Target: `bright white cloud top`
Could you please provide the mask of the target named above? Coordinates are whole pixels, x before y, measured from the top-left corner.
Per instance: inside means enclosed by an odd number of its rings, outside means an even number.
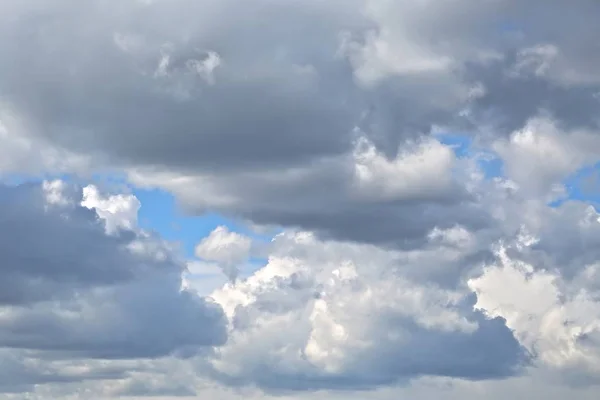
[[[156,0],[148,1],[4,0],[0,5],[0,383],[0,399],[218,398],[361,399],[597,398],[600,368],[600,216],[598,209],[600,150],[600,3],[595,0],[449,0]],[[183,228],[160,209],[162,196],[172,196],[187,219]],[[145,205],[156,211],[142,216]]]

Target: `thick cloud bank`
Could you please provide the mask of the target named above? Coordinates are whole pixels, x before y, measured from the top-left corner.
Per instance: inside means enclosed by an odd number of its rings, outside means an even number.
[[[135,183],[170,189],[193,211],[216,210],[261,223],[291,225],[335,237],[379,243],[402,242],[406,245],[418,244],[429,229],[457,222],[478,228],[486,224],[462,186],[449,175],[454,157],[425,135],[443,130],[481,136],[485,141],[504,138],[543,113],[567,129],[596,129],[600,86],[595,49],[597,2],[582,0],[574,6],[563,2],[498,0],[475,3],[468,1],[284,1],[258,0],[246,2],[199,0],[113,2],[58,0],[50,2],[5,2],[2,8],[0,49],[7,59],[0,69],[3,113],[13,133],[22,142],[30,139],[56,145],[58,150],[39,149],[54,168],[87,169],[91,158],[94,164],[126,167]],[[415,215],[428,215],[419,222],[413,220]]]

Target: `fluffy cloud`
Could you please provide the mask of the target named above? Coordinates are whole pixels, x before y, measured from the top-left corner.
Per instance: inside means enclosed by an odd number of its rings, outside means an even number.
[[[318,240],[313,234],[288,232],[275,237],[267,265],[245,281],[227,285],[213,294],[229,317],[229,342],[217,351],[210,363],[212,374],[226,384],[255,384],[269,391],[344,388],[371,388],[396,382],[412,381],[421,376],[449,376],[477,380],[532,373],[530,368],[537,368],[549,379],[559,379],[566,384],[595,384],[598,346],[594,339],[598,325],[596,240],[599,218],[594,208],[580,201],[568,201],[557,207],[549,207],[542,198],[529,198],[530,192],[510,188],[509,182],[500,180],[491,186],[482,181],[487,197],[482,199],[497,222],[494,228],[476,234],[461,226],[431,230],[424,245],[417,250],[385,250],[376,246]]]
[[[54,393],[84,379],[91,393],[104,393],[108,396],[189,395],[209,390],[201,380],[211,377],[226,386],[242,387],[253,385],[273,393],[380,388],[401,383],[400,393],[419,389],[425,393],[462,393],[469,396],[497,383],[468,386],[460,382],[509,379],[506,385],[521,394],[519,374],[541,382],[556,378],[567,384],[595,384],[598,348],[594,340],[598,318],[595,253],[576,246],[582,243],[592,244],[600,224],[598,214],[585,203],[569,201],[554,209],[538,199],[520,196],[517,188],[505,193],[507,182],[491,183],[480,181],[489,197],[485,199],[492,215],[496,203],[502,206],[505,234],[498,228],[481,236],[460,225],[448,229],[432,228],[420,249],[387,249],[372,245],[319,239],[314,233],[287,231],[278,235],[270,245],[268,263],[248,278],[232,282],[211,294],[218,304],[201,306],[191,289],[181,292],[182,264],[168,258],[170,248],[135,227],[135,215],[124,211],[140,205],[132,195],[103,195],[98,189],[88,186],[78,198],[70,185],[57,181],[37,186],[5,187],[6,192],[38,193],[39,216],[31,205],[27,208],[37,219],[54,217],[67,226],[80,223],[97,233],[98,237],[124,241],[123,253],[134,260],[143,257],[142,276],[136,274],[108,283],[93,280],[69,281],[68,289],[77,290],[77,296],[56,288],[50,296],[64,296],[62,301],[31,298],[27,310],[12,302],[4,305],[0,333],[5,346],[29,352],[24,360],[8,353],[15,362],[10,373],[19,384],[4,385],[7,392],[29,390],[34,383],[45,383],[37,393]],[[220,227],[205,238],[200,247],[204,256],[220,262],[242,253],[233,252],[224,258],[210,243],[244,244],[246,239]],[[227,342],[217,336],[200,338],[212,323],[219,327],[219,307],[227,317]],[[162,358],[145,363],[123,364],[114,358],[154,357],[173,353],[177,355],[196,355],[188,359]],[[452,379],[454,389],[419,388],[424,379]],[[193,351],[193,347],[216,345],[209,353]],[[104,365],[84,360],[88,357],[113,360]],[[94,268],[81,262],[79,272]],[[52,380],[46,378],[48,369],[55,371]],[[41,276],[32,272],[22,280]],[[88,368],[77,366],[82,357]],[[129,269],[137,266],[128,259]],[[151,304],[152,314],[144,314]],[[102,389],[94,381],[102,381]]]
[[[419,284],[406,279],[397,271],[398,258],[406,255],[378,250],[372,247],[337,243],[322,243],[307,233],[287,233],[277,237],[267,265],[243,283],[228,286],[212,295],[223,307],[230,320],[230,341],[220,349],[211,364],[217,376],[227,382],[239,383],[252,382],[269,389],[367,388],[404,380],[423,375],[440,375],[478,379],[507,376],[517,372],[527,357],[501,319],[487,319],[475,311],[468,291],[450,290],[431,284]],[[418,268],[419,262],[415,258],[412,265],[403,267]],[[447,252],[442,258],[451,258],[453,252]]]
[[[196,256],[208,261],[216,262],[230,280],[235,281],[239,272],[239,264],[247,260],[250,254],[252,244],[252,240],[248,237],[238,233],[229,231],[227,227],[223,226],[219,226],[214,230],[197,245],[195,249]]]
[[[478,296],[477,308],[485,311],[487,315],[505,318],[507,324],[515,333],[519,340],[534,355],[538,366],[560,373],[561,378],[577,384],[597,384],[597,374],[600,367],[600,349],[598,345],[598,335],[600,331],[600,305],[598,301],[597,278],[597,266],[592,264],[581,269],[576,279],[584,283],[568,284],[559,273],[537,269],[518,259],[512,259],[506,255],[506,249],[500,249],[500,265],[493,265],[486,269],[483,275],[469,282],[469,286],[474,289]]]

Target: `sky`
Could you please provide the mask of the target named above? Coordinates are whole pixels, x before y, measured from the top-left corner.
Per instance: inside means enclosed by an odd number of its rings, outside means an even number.
[[[438,399],[596,399],[600,388],[600,160],[600,3],[596,0],[246,0],[4,0],[0,2],[0,400],[187,399],[347,400]]]

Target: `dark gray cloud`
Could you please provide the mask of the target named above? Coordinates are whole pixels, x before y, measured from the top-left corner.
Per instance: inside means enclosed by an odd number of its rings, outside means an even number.
[[[232,3],[178,1],[174,3],[157,2],[147,5],[128,1],[119,7],[107,7],[96,1],[84,6],[72,1],[62,1],[36,12],[28,11],[5,20],[3,50],[16,55],[2,70],[0,87],[9,104],[31,124],[31,129],[67,147],[84,152],[97,151],[121,163],[161,165],[184,168],[221,169],[303,163],[324,155],[344,153],[349,149],[352,129],[360,117],[352,83],[352,71],[345,61],[335,55],[338,45],[337,32],[353,21],[340,21],[330,12],[323,14],[311,10],[316,4],[307,7],[277,6],[267,1],[242,6]],[[199,70],[212,51],[221,61],[207,79]],[[166,22],[169,15],[182,23],[178,28]],[[263,24],[265,18],[286,23]],[[81,35],[86,39],[74,43],[70,38]],[[299,35],[303,36],[297,46],[289,47]],[[217,27],[209,18],[222,17]],[[269,5],[268,15],[260,14]],[[293,11],[294,19],[286,18]]]
[[[102,221],[98,219],[95,211],[79,206],[69,210],[68,221],[60,209],[48,211],[42,187],[36,184],[25,184],[20,186],[0,186],[0,203],[2,210],[2,240],[0,248],[4,257],[2,265],[3,280],[0,301],[5,304],[26,304],[38,301],[51,299],[63,295],[72,296],[74,290],[97,286],[106,286],[132,280],[139,276],[148,268],[147,260],[136,256],[127,250],[127,245],[135,241],[135,233],[124,231],[114,237],[106,235]],[[162,264],[158,263],[153,267],[166,273],[176,272],[178,267],[171,259]]]
[[[172,189],[192,212],[217,211],[264,223],[320,230],[324,235],[361,241],[418,243],[432,226],[460,223],[479,230],[487,218],[476,213],[461,189],[435,191],[428,196],[429,203],[415,204],[374,197],[368,204],[351,195],[353,163],[348,161],[359,138],[367,138],[383,156],[393,159],[411,146],[405,141],[429,134],[433,128],[470,133],[490,132],[503,138],[542,111],[552,114],[560,127],[597,126],[599,80],[595,47],[594,27],[598,6],[589,0],[570,7],[558,2],[491,1],[475,5],[467,1],[430,5],[385,1],[277,2],[258,0],[241,5],[231,1],[123,1],[117,6],[95,1],[84,4],[70,0],[57,0],[51,4],[8,2],[3,7],[0,49],[8,58],[0,67],[0,86],[5,108],[22,120],[25,132],[73,152],[90,156],[100,164],[169,174],[169,181],[182,176],[198,177],[187,187],[174,190],[171,183],[145,176],[159,187]],[[290,177],[298,170],[313,171],[300,181]],[[218,190],[204,186],[205,180],[220,181]],[[320,203],[318,211],[305,205]]]
[[[219,306],[181,288],[184,265],[159,238],[132,230],[122,229],[111,234],[106,231],[107,226],[94,210],[78,205],[82,195],[72,197],[66,185],[49,185],[25,184],[16,187],[3,186],[0,190],[0,229],[2,260],[0,267],[3,311],[0,316],[0,347],[30,350],[44,350],[63,357],[118,359],[158,357],[174,353],[194,353],[199,347],[223,344],[226,338],[223,312]]]
[[[596,83],[581,85],[564,85],[548,79],[548,77],[536,75],[534,71],[544,63],[543,54],[538,56],[532,55],[530,64],[521,65],[521,70],[515,70],[520,63],[518,54],[511,52],[506,54],[504,59],[485,66],[477,65],[467,66],[465,74],[469,80],[480,83],[485,89],[483,94],[472,102],[470,109],[475,128],[480,125],[492,127],[494,135],[508,135],[514,131],[522,128],[535,115],[548,114],[554,117],[563,129],[590,128],[595,129],[599,126],[598,114],[600,102],[596,95],[600,90],[600,85]]]

